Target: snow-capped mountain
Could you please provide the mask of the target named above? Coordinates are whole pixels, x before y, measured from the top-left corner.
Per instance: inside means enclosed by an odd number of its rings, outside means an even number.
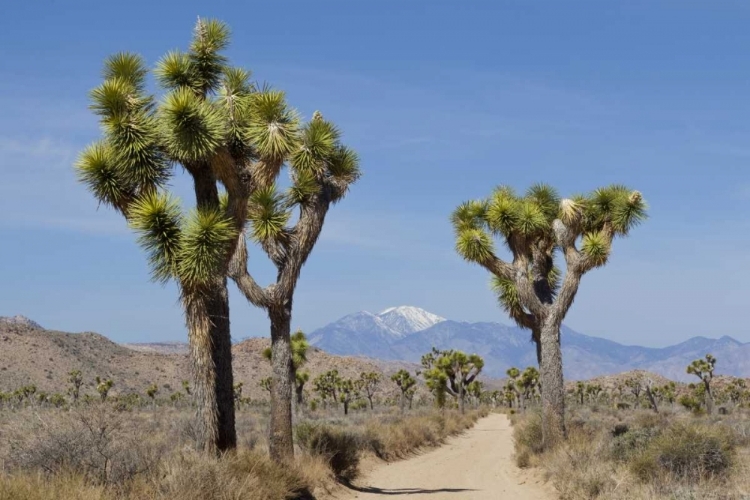
[[[362,312],[347,316],[310,334],[311,344],[331,353],[345,355],[358,355],[388,360],[398,360],[418,363],[421,356],[434,347],[441,349],[456,349],[481,355],[485,361],[484,374],[493,377],[502,377],[510,366],[522,367],[536,365],[536,353],[528,331],[499,323],[468,323],[449,320],[415,307],[403,306],[388,309],[378,314]],[[685,367],[693,360],[711,353],[718,357],[717,373],[738,376],[750,376],[750,343],[744,344],[729,337],[714,338],[694,337],[676,345],[662,348],[650,348],[624,345],[602,338],[581,334],[562,326],[562,344],[566,379],[584,379],[638,369],[654,372],[675,380],[689,380]]]
[[[426,329],[438,323],[445,321],[446,319],[419,308],[411,306],[400,306],[387,309],[376,315],[381,321],[400,336],[404,336],[413,333]]]

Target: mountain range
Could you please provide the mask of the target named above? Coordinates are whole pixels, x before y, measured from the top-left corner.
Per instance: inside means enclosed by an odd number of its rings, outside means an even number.
[[[530,340],[530,333],[517,327],[493,322],[469,323],[449,320],[416,307],[401,305],[376,314],[365,311],[350,314],[309,334],[311,344],[333,354],[362,356],[387,360],[397,360],[416,363],[433,347],[440,349],[456,349],[481,355],[485,361],[484,371],[487,376],[501,378],[510,366],[522,367],[536,365],[535,347]],[[686,373],[686,366],[693,360],[710,353],[718,358],[716,374],[750,377],[750,343],[742,343],[728,336],[717,339],[694,337],[673,346],[658,348],[625,345],[609,340],[579,333],[563,325],[562,342],[565,377],[570,380],[585,379],[633,370],[647,370],[674,380],[688,381],[694,378]]]

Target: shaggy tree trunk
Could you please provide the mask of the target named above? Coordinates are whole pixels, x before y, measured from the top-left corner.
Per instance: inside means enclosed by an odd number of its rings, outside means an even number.
[[[653,394],[650,388],[647,388],[646,391],[647,396],[652,407],[655,413],[659,413],[657,403]]]
[[[236,438],[233,387],[233,376],[231,366],[231,344],[228,297],[226,282],[222,280],[211,290],[203,290],[183,297],[186,311],[192,367],[195,384],[195,398],[198,403],[198,448],[210,453],[215,453],[236,448]]]
[[[373,400],[372,396],[368,396],[369,403],[370,405],[370,409],[373,410],[374,408],[373,404]]]
[[[400,400],[400,413],[403,414],[405,410],[405,398],[406,400],[405,392],[402,391],[401,393]]]
[[[294,375],[290,335],[291,311],[291,299],[285,307],[269,307],[269,316],[271,323],[272,363],[271,404],[269,438],[269,453],[272,459],[278,462],[294,456],[292,432],[292,383]]]
[[[543,390],[542,395],[542,421],[544,446],[549,449],[565,438],[564,414],[565,406],[562,356],[560,340],[560,322],[549,319],[545,323],[541,332],[542,357],[540,369]]]
[[[303,395],[304,385],[298,385],[295,387],[296,395],[296,401],[298,408],[301,408],[303,404]]]
[[[348,411],[349,403],[346,399],[343,403],[344,407],[344,414],[347,415],[348,415]]]
[[[463,381],[460,381],[459,384],[458,398],[459,400],[459,409],[461,414],[465,414],[465,394],[464,385]]]
[[[711,392],[710,385],[708,381],[704,381],[705,389],[705,396],[706,410],[708,415],[713,414],[714,405],[713,396]]]

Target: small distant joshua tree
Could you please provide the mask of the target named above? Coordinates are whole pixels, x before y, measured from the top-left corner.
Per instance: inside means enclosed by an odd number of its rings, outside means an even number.
[[[313,390],[319,394],[322,400],[326,405],[328,400],[332,401],[337,405],[339,401],[339,387],[342,381],[341,377],[337,369],[333,369],[319,375],[313,381]]]
[[[729,386],[728,386],[726,390],[728,399],[735,405],[737,405],[747,396],[746,383],[744,379],[733,379]]]
[[[96,380],[96,389],[100,396],[102,402],[106,401],[109,393],[114,384],[113,379],[108,379],[104,380],[97,376],[95,380]]]
[[[259,382],[260,387],[269,392],[269,396],[271,394],[272,388],[272,379],[271,377],[262,378]]]
[[[510,380],[507,386],[507,389],[511,390],[515,397],[517,405],[520,409],[520,392],[518,387],[516,383],[521,373],[519,369],[515,367],[511,367],[506,371],[506,375],[508,376]]]
[[[77,404],[80,394],[80,389],[83,384],[83,376],[81,370],[73,370],[68,373],[68,381],[71,385],[68,391],[72,398],[72,402]]]
[[[359,381],[354,381],[351,379],[343,379],[338,383],[339,394],[339,398],[343,405],[345,415],[348,415],[349,407],[350,403],[358,398],[360,393],[360,386]]]
[[[488,199],[464,202],[452,213],[452,221],[456,236],[456,251],[467,261],[481,265],[493,275],[493,286],[504,309],[519,326],[530,330],[532,340],[536,345],[542,385],[542,426],[544,446],[551,446],[565,437],[565,395],[560,330],[563,321],[573,303],[583,275],[595,268],[604,266],[608,260],[615,237],[628,235],[631,229],[646,218],[646,205],[640,193],[618,185],[598,189],[590,195],[561,199],[555,189],[547,185],[539,184],[532,187],[522,196],[517,195],[511,187],[499,186]],[[499,237],[511,254],[511,261],[502,260],[496,253],[494,236]],[[565,274],[554,264],[557,255],[564,257],[566,269]]]
[[[235,409],[240,409],[243,401],[242,394],[243,384],[242,382],[238,382],[233,385],[233,396],[235,404]]]
[[[297,410],[301,409],[304,403],[304,385],[308,382],[310,377],[308,372],[304,372],[300,371],[301,367],[307,362],[307,352],[309,348],[309,344],[306,336],[303,331],[299,330],[291,336],[292,363],[294,372],[296,403]],[[270,362],[272,362],[272,348],[269,347],[263,350],[263,356]]]
[[[369,402],[370,410],[374,409],[373,398],[376,393],[379,389],[379,385],[381,380],[381,375],[376,372],[361,372],[359,380],[361,389],[365,396]]]
[[[651,378],[646,378],[643,385],[644,385],[645,392],[651,406],[655,413],[659,413],[658,408],[657,402],[657,398],[660,394],[660,388],[656,387]]]
[[[579,405],[583,405],[584,403],[585,389],[585,383],[582,381],[577,381],[574,393],[576,396],[578,400]]]
[[[442,351],[434,350],[421,358],[426,370],[422,373],[428,383],[439,391],[448,393],[457,400],[461,414],[465,412],[466,387],[481,373],[484,363],[483,359],[475,354],[468,355],[460,351],[452,350]]]
[[[695,375],[702,381],[704,392],[706,410],[709,415],[713,413],[713,408],[714,404],[713,395],[711,389],[711,383],[713,376],[716,362],[716,358],[710,354],[706,354],[705,358],[694,360],[687,368],[687,373]]]
[[[590,402],[594,402],[598,401],[599,397],[603,391],[602,385],[598,384],[586,384],[586,394]]]
[[[527,367],[521,374],[516,383],[520,396],[521,402],[521,408],[525,409],[527,403],[533,396],[539,385],[539,377],[540,375],[537,369],[533,367]]]
[[[667,401],[671,406],[676,400],[676,386],[675,382],[671,381],[661,387],[661,394],[663,399]]]
[[[625,384],[633,395],[635,399],[635,407],[640,407],[640,396],[642,392],[643,388],[643,383],[641,377],[638,375],[633,377],[628,378],[625,382]]]
[[[400,400],[399,405],[401,413],[403,414],[405,410],[405,404],[407,396],[407,392],[411,390],[416,385],[416,381],[407,370],[402,369],[392,375],[391,379],[398,387],[400,391]]]
[[[146,392],[147,396],[151,399],[152,405],[154,408],[156,405],[156,397],[159,391],[159,386],[155,383],[153,383],[147,387]]]
[[[182,380],[182,385],[184,393],[189,396],[192,395],[190,384],[188,380]]]

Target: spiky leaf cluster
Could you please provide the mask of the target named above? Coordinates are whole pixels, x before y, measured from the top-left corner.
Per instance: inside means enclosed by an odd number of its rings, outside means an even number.
[[[709,381],[713,378],[713,374],[715,367],[716,359],[712,354],[707,354],[704,359],[699,359],[692,361],[690,365],[687,368],[687,373],[695,375],[705,382]]]
[[[493,272],[491,285],[505,311],[522,326],[526,326],[529,309],[522,299],[518,287],[518,274],[497,272],[498,259],[494,239],[499,238],[512,254],[512,264],[522,276],[527,276],[535,285],[535,291],[542,302],[549,302],[556,297],[561,285],[561,271],[554,263],[557,252],[580,244],[580,249],[576,249],[585,260],[579,265],[583,271],[606,264],[611,252],[612,239],[618,235],[623,236],[646,218],[646,205],[640,193],[618,185],[601,188],[588,195],[562,199],[553,187],[537,183],[521,196],[508,186],[499,186],[487,199],[464,202],[455,209],[451,218],[456,237],[456,250],[465,260],[482,265]]]

